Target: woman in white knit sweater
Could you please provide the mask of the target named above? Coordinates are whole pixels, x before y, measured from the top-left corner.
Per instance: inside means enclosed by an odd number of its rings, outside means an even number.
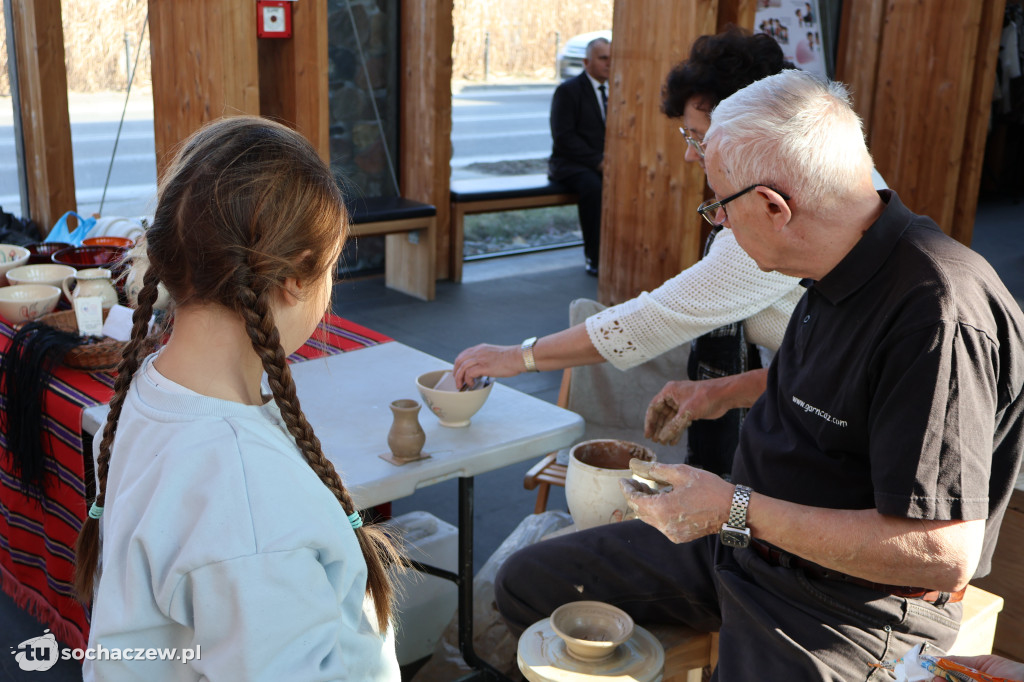
[[[455,362],[455,376],[461,386],[482,375],[508,377],[527,371],[555,370],[607,361],[624,371],[725,325],[742,321],[747,342],[761,346],[765,364],[781,343],[791,312],[804,291],[797,279],[774,272],[763,272],[740,247],[727,227],[720,230],[703,259],[654,290],[593,315],[582,323],[539,339],[529,339],[519,346],[477,345],[460,353]],[[710,123],[710,112],[719,101],[754,81],[790,66],[773,40],[765,35],[749,36],[736,29],[698,39],[688,59],[671,71],[663,91],[663,110],[669,117],[681,119],[686,148],[685,161],[703,164],[702,139]]]

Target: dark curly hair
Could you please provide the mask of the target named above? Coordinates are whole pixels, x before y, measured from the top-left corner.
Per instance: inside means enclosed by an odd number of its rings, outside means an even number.
[[[670,118],[682,117],[687,101],[696,96],[707,98],[711,107],[754,81],[795,66],[784,59],[782,50],[772,37],[765,34],[752,34],[731,24],[722,33],[701,36],[694,42],[688,59],[676,65],[668,75],[662,89],[662,112]]]

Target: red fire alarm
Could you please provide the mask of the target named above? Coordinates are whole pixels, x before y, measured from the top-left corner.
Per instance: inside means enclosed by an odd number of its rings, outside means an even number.
[[[291,20],[291,2],[287,0],[257,0],[257,35],[261,38],[290,38],[292,33]]]

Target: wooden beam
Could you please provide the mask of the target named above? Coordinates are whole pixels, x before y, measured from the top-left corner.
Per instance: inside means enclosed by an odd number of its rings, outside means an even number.
[[[968,106],[965,136],[958,180],[957,199],[955,203],[950,235],[965,245],[971,244],[987,139],[992,97],[995,81],[995,73],[1006,0],[983,0],[982,12]]]
[[[871,116],[878,73],[879,47],[882,41],[884,8],[884,2],[876,0],[862,0],[858,2],[843,2],[835,78],[848,86],[852,94],[854,109],[862,119],[866,135],[870,140]]]
[[[730,24],[752,31],[755,21],[757,6],[756,0],[718,0],[718,31],[722,31]]]
[[[31,219],[38,223],[44,232],[48,232],[59,217],[69,210],[77,210],[70,129],[60,0],[12,0],[13,27],[18,70],[18,83],[26,169]]]
[[[695,38],[718,31],[719,3],[713,0],[615,0],[613,20],[614,33],[605,148],[599,299],[606,305],[619,303],[653,288],[698,260],[701,253],[701,220],[695,210],[704,197],[705,178],[699,166],[683,162],[685,143],[678,130],[679,123],[666,118],[660,111],[662,84],[671,67],[686,57]]]
[[[259,114],[259,64],[256,34],[255,3],[240,3],[233,0],[148,0],[153,59],[152,68],[155,143],[158,177],[162,174],[177,145],[205,123],[227,115]]]
[[[437,236],[436,241],[437,277],[448,278],[453,266],[453,237],[450,217],[449,190],[451,146],[451,105],[452,47],[454,32],[452,20],[453,0],[401,0],[401,45],[399,183],[403,197],[435,205],[437,212]]]
[[[884,17],[885,28],[878,54],[878,74],[872,106],[871,128],[868,140],[878,170],[911,210],[928,215],[948,234],[952,232],[954,209],[957,201],[961,164],[969,115],[981,17],[982,0],[972,0],[968,2],[939,3],[889,2]]]
[[[258,39],[259,71],[259,114],[286,124],[304,135],[315,147],[324,161],[329,163],[329,133],[327,65],[328,61],[327,6],[326,2],[297,2],[292,4],[292,37],[285,39]]]

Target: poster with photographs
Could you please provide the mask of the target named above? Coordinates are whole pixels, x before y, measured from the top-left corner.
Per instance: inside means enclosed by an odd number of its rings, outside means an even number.
[[[757,7],[754,30],[772,36],[780,46],[786,59],[798,68],[818,75],[822,77],[827,77],[826,63],[823,49],[821,19],[817,0],[807,2],[800,0],[757,0]]]

